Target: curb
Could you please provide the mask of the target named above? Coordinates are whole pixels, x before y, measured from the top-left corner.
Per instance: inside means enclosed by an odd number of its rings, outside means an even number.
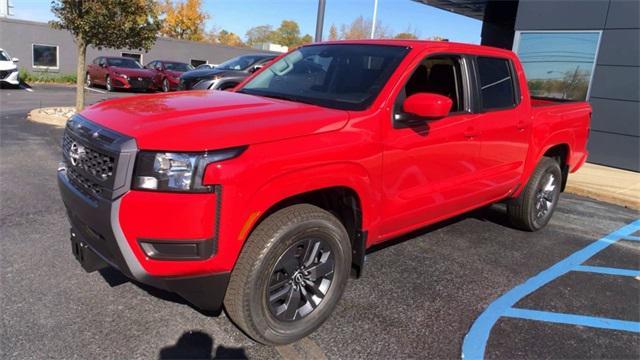
[[[54,126],[61,128],[65,126],[67,121],[75,112],[75,107],[48,107],[46,108],[40,108],[31,110],[27,115],[27,119],[34,122],[41,123]]]
[[[573,185],[570,183],[568,183],[565,190],[568,193],[581,196],[600,201],[625,207],[631,209],[640,211],[640,202],[636,201],[635,200],[621,194],[609,193],[605,193],[598,191],[585,188],[578,185]]]

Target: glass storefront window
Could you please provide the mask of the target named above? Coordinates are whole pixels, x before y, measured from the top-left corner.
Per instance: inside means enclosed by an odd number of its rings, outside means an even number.
[[[598,47],[600,32],[594,31],[582,31],[578,32],[564,31],[550,32],[522,31],[519,35],[514,49],[519,56],[525,71],[532,96],[561,99],[576,100],[586,100],[588,95]]]

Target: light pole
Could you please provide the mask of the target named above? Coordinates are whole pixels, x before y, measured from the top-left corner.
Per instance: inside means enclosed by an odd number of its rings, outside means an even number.
[[[315,42],[321,42],[322,40],[322,35],[324,23],[324,16],[326,4],[326,0],[319,0],[318,3],[318,8],[316,26],[315,38]]]
[[[376,24],[377,16],[378,0],[374,0],[374,7],[372,23],[371,30],[370,38],[374,40]]]

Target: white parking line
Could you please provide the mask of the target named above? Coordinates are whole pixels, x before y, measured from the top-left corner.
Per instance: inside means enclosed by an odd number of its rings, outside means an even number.
[[[100,90],[96,89],[87,87],[85,85],[84,89],[91,91],[93,91],[101,94],[105,94],[107,92]]]

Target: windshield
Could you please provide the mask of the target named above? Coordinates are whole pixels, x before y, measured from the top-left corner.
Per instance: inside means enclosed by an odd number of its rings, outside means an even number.
[[[179,72],[185,72],[193,69],[193,66],[190,65],[185,63],[173,62],[165,62],[165,67],[167,70]]]
[[[0,50],[0,61],[11,61],[11,59],[8,53],[7,54],[4,50]]]
[[[279,60],[248,82],[239,92],[262,96],[280,98],[334,108],[349,110],[364,110],[371,104],[400,62],[409,51],[407,47],[383,45],[343,44],[332,44],[330,45],[314,45],[302,47]]]
[[[263,56],[251,55],[241,56],[229,60],[217,66],[216,65],[216,69],[227,70],[234,70],[243,71],[247,69],[261,60],[265,59],[267,57]]]
[[[138,62],[132,59],[122,58],[109,58],[108,57],[107,62],[109,66],[113,66],[125,68],[137,69],[141,69],[142,67]]]

